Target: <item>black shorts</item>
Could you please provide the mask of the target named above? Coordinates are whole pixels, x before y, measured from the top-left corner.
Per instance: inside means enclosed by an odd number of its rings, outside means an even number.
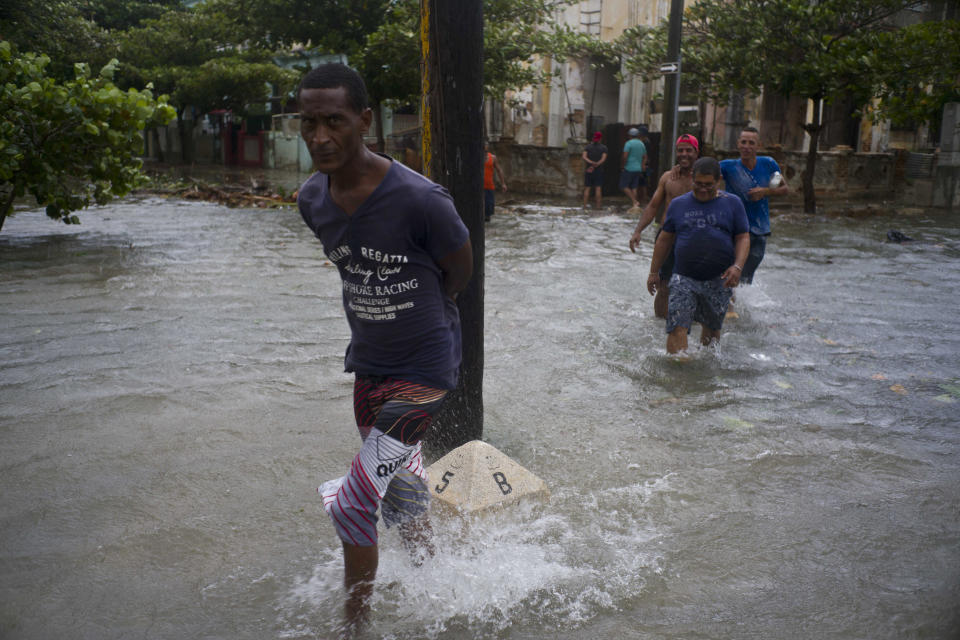
[[[675,262],[674,250],[672,248],[661,266],[659,272],[659,276],[662,281],[670,282],[669,281],[673,273]],[[654,243],[662,231],[662,225],[657,231],[654,241]]]
[[[604,173],[602,169],[596,169],[591,172],[585,172],[585,188],[598,187],[602,187],[603,183]]]

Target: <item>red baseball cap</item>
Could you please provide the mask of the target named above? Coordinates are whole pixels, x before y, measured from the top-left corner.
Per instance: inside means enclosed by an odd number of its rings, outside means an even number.
[[[602,139],[602,133],[598,131],[593,134],[593,141],[597,141],[601,139]]]
[[[683,143],[689,144],[697,151],[699,151],[699,144],[697,139],[693,136],[689,134],[681,134],[676,141],[676,145]]]

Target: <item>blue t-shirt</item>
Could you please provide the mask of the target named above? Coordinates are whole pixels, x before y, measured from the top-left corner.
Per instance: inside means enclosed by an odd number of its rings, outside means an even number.
[[[674,272],[698,280],[710,280],[721,275],[735,261],[734,239],[737,235],[747,233],[749,229],[746,213],[739,198],[724,191],[718,191],[717,197],[709,202],[699,202],[691,192],[674,198],[669,205],[662,228],[664,232],[676,233],[674,248],[675,263]]]
[[[298,206],[303,219],[322,242],[325,253],[341,274],[343,303],[352,336],[345,357],[345,370],[359,374],[384,375],[444,389],[455,388],[461,356],[461,330],[457,305],[443,291],[443,275],[437,261],[463,246],[470,236],[446,190],[395,161],[378,187],[354,213],[348,216],[330,197],[328,175],[317,172],[308,179],[299,191]]]
[[[765,197],[757,201],[751,201],[746,192],[755,187],[768,187],[772,176],[776,172],[781,171],[775,160],[768,156],[757,156],[754,170],[749,170],[739,158],[720,161],[722,175],[725,185],[725,190],[740,197],[745,207],[750,224],[750,232],[757,235],[769,235],[771,231],[769,213],[769,200]]]
[[[646,153],[646,148],[643,142],[635,137],[626,142],[623,148],[623,152],[628,154],[624,169],[631,172],[638,172],[643,171],[643,160]]]

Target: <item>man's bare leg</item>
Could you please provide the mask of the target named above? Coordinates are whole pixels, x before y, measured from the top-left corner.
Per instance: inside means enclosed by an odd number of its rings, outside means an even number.
[[[429,513],[425,513],[423,516],[400,523],[398,528],[402,544],[412,558],[415,565],[420,566],[426,558],[435,556],[436,551],[433,541],[433,532],[429,517]]]
[[[706,325],[701,325],[702,328],[700,341],[702,346],[709,346],[714,341],[719,341],[720,337],[720,330],[710,330]]]
[[[583,207],[585,208],[588,206],[589,200],[590,187],[586,187],[584,190],[583,199]]]
[[[667,343],[667,353],[674,354],[686,350],[688,345],[688,328],[680,326],[675,328],[673,331],[668,334]]]
[[[667,316],[669,299],[669,288],[661,279],[661,283],[657,289],[654,301],[654,310],[656,318],[666,318]]]
[[[602,187],[595,187],[595,196],[596,208],[602,208]]]
[[[344,583],[346,591],[345,611],[347,630],[351,633],[356,631],[366,623],[369,613],[369,603],[372,592],[378,564],[378,546],[356,546],[343,542],[344,556]]]

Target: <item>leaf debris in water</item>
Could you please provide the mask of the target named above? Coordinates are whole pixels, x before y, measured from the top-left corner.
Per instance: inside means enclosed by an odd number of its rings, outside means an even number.
[[[744,430],[754,428],[754,424],[735,417],[724,417],[724,425],[728,428],[736,430]]]

